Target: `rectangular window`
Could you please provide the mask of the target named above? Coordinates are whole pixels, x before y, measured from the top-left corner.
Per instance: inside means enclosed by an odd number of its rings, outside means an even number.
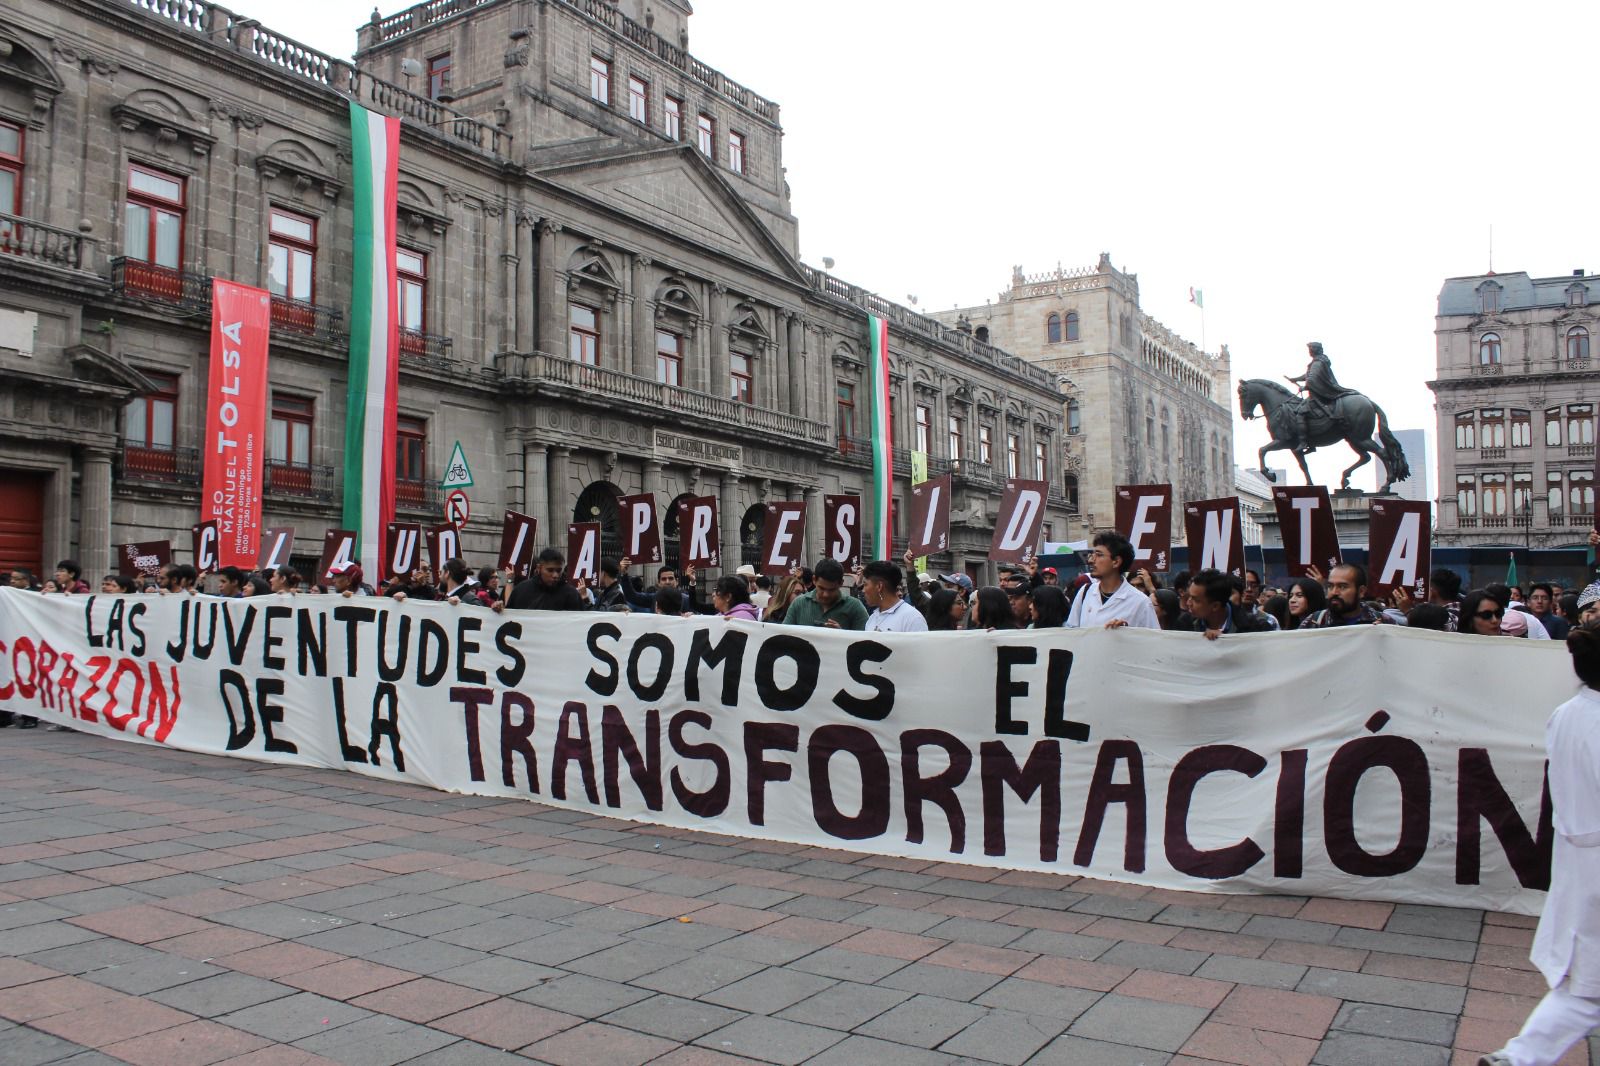
[[[427,423],[423,419],[404,417],[398,417],[396,421],[396,449],[395,472],[397,482],[421,484],[425,479],[425,458],[427,434]],[[403,490],[399,495],[403,502],[420,502],[421,493],[413,500],[409,500]]]
[[[1593,473],[1590,469],[1589,470],[1569,471],[1567,475],[1569,487],[1568,499],[1570,507],[1569,514],[1586,516],[1594,514],[1594,503]]]
[[[990,426],[980,425],[979,430],[979,462],[985,465],[992,465],[993,461],[992,452],[992,431]]]
[[[275,465],[305,468],[310,465],[310,445],[314,413],[313,400],[284,396],[273,393],[269,426],[268,461]]]
[[[855,437],[855,410],[853,385],[846,383],[838,383],[836,389],[836,409],[839,435],[842,441]]]
[[[22,210],[22,200],[24,160],[24,132],[22,127],[12,123],[0,121],[0,212],[20,215]]]
[[[1490,284],[1481,290],[1481,308],[1483,313],[1493,313],[1500,311],[1500,291],[1498,285]]]
[[[928,455],[931,450],[931,408],[925,405],[918,404],[915,409],[915,442],[914,449]]]
[[[715,125],[712,117],[704,113],[699,113],[697,120],[697,141],[700,151],[709,159],[715,159]]]
[[[1045,443],[1036,442],[1034,446],[1034,479],[1042,481],[1047,480],[1047,452]]]
[[[629,76],[629,114],[632,119],[642,124],[648,125],[648,82],[636,76]]]
[[[1531,447],[1531,411],[1513,409],[1510,414],[1510,446],[1516,448]]]
[[[1547,472],[1547,501],[1549,510],[1552,516],[1561,514],[1563,510],[1563,479],[1561,473],[1556,471]]]
[[[656,337],[656,369],[658,382],[673,386],[681,386],[682,354],[682,337],[676,334],[658,330]]]
[[[182,245],[185,211],[185,180],[140,165],[131,165],[129,171],[125,212],[124,254],[127,258],[175,271],[182,268]]]
[[[1012,478],[1018,478],[1020,469],[1020,437],[1015,434],[1007,434],[1007,477]]]
[[[178,397],[178,377],[143,370],[144,375],[157,387],[157,391],[149,395],[136,398],[125,407],[125,442],[129,447],[170,452],[175,446],[175,414]]]
[[[313,278],[316,248],[316,221],[275,207],[270,210],[268,270],[268,289],[273,296],[312,303],[314,292]]]
[[[1475,477],[1462,475],[1457,477],[1457,493],[1458,515],[1463,518],[1475,516],[1477,512],[1476,502],[1477,498]]]
[[[1512,505],[1513,513],[1520,515],[1527,515],[1532,513],[1533,478],[1531,472],[1520,472],[1513,475],[1513,492]]]
[[[418,333],[426,332],[426,318],[427,255],[402,248],[396,248],[398,323],[401,329]],[[402,337],[401,343],[403,349],[407,341]]]
[[[1480,440],[1482,448],[1505,448],[1505,433],[1504,410],[1500,408],[1480,410]]]
[[[664,97],[663,107],[664,117],[664,131],[670,140],[677,142],[682,139],[682,112],[683,102],[679,99],[669,95]]]
[[[743,353],[733,351],[730,356],[731,397],[734,401],[746,404],[753,404],[753,381],[751,356]]]
[[[949,456],[952,461],[959,461],[964,455],[964,419],[953,415],[948,418],[948,438]]]
[[[1567,406],[1567,442],[1569,446],[1594,444],[1594,431],[1593,404],[1573,404]]]
[[[1545,410],[1546,444],[1551,447],[1559,447],[1562,443],[1561,420],[1561,410],[1558,406]]]
[[[610,61],[597,56],[591,56],[590,71],[590,91],[592,99],[606,105],[610,105]]]
[[[1476,447],[1476,433],[1472,413],[1468,412],[1456,415],[1455,430],[1455,445],[1458,450],[1472,449]]]
[[[735,132],[730,132],[728,142],[728,161],[729,169],[736,173],[744,174],[745,170],[745,139],[743,134]]]
[[[447,94],[452,84],[452,64],[450,52],[429,58],[427,67],[428,87],[428,95],[430,99],[437,100],[443,95]]]
[[[1502,516],[1506,514],[1506,474],[1485,474],[1482,478],[1482,496],[1483,502],[1482,513],[1486,516]]]
[[[583,305],[574,303],[569,305],[570,353],[572,361],[597,367],[600,347],[600,336],[597,310]]]

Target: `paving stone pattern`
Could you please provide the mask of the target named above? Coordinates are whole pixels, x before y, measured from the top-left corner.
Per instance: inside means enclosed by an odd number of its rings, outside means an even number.
[[[691,1066],[742,1061],[788,1064],[1034,1063],[1043,1066],[1343,1066],[1471,1064],[1511,1036],[1544,988],[1526,958],[1534,921],[1520,916],[1340,900],[1182,893],[1076,878],[754,841],[648,826],[517,801],[457,796],[331,771],[269,766],[61,732],[0,730],[0,1061],[9,1066],[122,1062],[153,1066],[391,1066],[485,1066],[532,1062],[563,1066]],[[1579,1046],[1562,1066],[1591,1063],[1593,1048]]]

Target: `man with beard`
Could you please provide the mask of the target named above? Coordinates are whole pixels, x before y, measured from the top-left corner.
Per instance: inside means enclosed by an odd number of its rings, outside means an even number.
[[[1355,625],[1369,625],[1380,620],[1380,613],[1364,602],[1367,576],[1364,568],[1355,563],[1345,563],[1331,569],[1327,582],[1327,607],[1308,616],[1298,628],[1313,629]]]

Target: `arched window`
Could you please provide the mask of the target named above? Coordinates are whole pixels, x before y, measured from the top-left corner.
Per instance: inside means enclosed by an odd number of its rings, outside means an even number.
[[[1062,339],[1061,322],[1060,314],[1052,313],[1047,317],[1047,343],[1060,343]]]
[[[765,508],[760,504],[755,504],[747,509],[741,520],[740,527],[741,564],[748,564],[760,569],[762,562],[762,543],[766,514]]]
[[[1065,315],[1065,341],[1074,342],[1080,340],[1080,331],[1079,316],[1077,312],[1071,311]]]
[[[1079,402],[1075,399],[1068,399],[1066,412],[1067,430],[1068,435],[1075,435],[1081,433],[1081,414]]]
[[[682,493],[671,501],[665,509],[661,520],[663,564],[681,568],[680,526],[678,504],[695,498],[693,493]],[[640,573],[640,578],[647,586],[655,582],[657,575],[653,573]]]
[[[1063,479],[1063,493],[1066,501],[1068,512],[1077,513],[1079,509],[1079,487],[1077,475],[1072,474],[1066,474]]]
[[[1589,330],[1581,326],[1574,326],[1566,334],[1566,351],[1568,360],[1588,360],[1590,352]]]
[[[617,500],[622,491],[609,482],[598,481],[587,486],[579,496],[573,512],[573,522],[594,522],[600,524],[600,552],[602,558],[620,559],[622,546]],[[552,538],[552,542],[559,543],[559,538]]]
[[[988,326],[978,326],[975,331],[975,336],[978,341],[986,344],[990,342],[990,332]]]
[[[1479,342],[1479,365],[1497,365],[1501,363],[1501,342],[1497,333],[1487,333],[1482,335]]]

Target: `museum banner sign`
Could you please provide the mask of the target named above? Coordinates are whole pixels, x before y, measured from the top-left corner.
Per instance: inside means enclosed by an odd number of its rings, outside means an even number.
[[[1085,876],[1192,891],[1281,893],[1537,912],[1548,877],[1552,821],[1543,786],[1542,722],[1576,688],[1560,644],[1438,634],[1387,626],[1221,638],[1135,629],[928,634],[870,634],[652,615],[520,613],[363,597],[47,596],[0,588],[0,707],[105,736],[285,764],[326,767],[459,792],[516,798],[651,823],[881,854]]]

